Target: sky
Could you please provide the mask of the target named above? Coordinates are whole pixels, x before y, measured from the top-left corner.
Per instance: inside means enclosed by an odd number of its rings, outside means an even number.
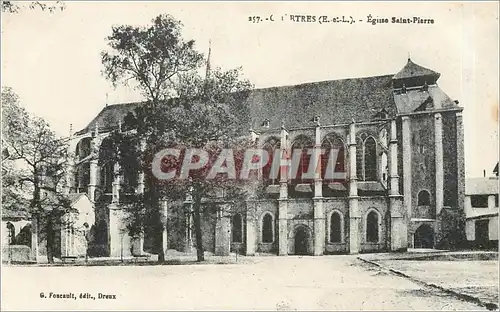
[[[16,14],[2,14],[2,69],[1,74],[2,86],[10,86],[20,96],[21,104],[33,113],[46,119],[59,135],[68,135],[71,123],[75,131],[82,129],[108,104],[137,101],[142,99],[138,92],[126,87],[114,88],[102,75],[100,52],[106,48],[106,36],[110,35],[112,25],[148,25],[156,15],[167,13],[182,21],[184,38],[196,40],[196,49],[206,54],[211,39],[211,65],[228,69],[241,66],[246,77],[258,88],[336,79],[395,74],[405,65],[409,54],[413,62],[441,73],[438,85],[453,99],[459,100],[464,109],[466,177],[482,176],[485,169],[489,175],[498,160],[499,47],[498,2],[400,2],[308,2],[131,2],[86,2],[66,1],[66,9],[62,12],[51,13],[25,9]],[[391,23],[391,17],[433,19],[433,24],[405,24]],[[338,17],[353,18],[355,23],[319,23],[319,16]],[[388,18],[389,23],[367,23],[368,16],[376,20]],[[258,15],[263,21],[256,24],[248,19]],[[291,15],[304,15],[305,23],[300,16],[296,22],[291,21]],[[316,22],[307,22],[307,15],[316,17]]]

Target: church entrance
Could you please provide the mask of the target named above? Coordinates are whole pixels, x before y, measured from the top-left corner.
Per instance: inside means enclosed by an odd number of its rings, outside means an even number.
[[[302,226],[298,228],[297,229],[295,233],[295,241],[294,246],[296,256],[297,255],[309,255],[310,253],[309,248],[310,234],[307,228],[303,226]]]
[[[422,224],[416,231],[414,237],[414,248],[421,248],[430,249],[434,248],[434,234],[433,230],[431,226],[427,224]]]

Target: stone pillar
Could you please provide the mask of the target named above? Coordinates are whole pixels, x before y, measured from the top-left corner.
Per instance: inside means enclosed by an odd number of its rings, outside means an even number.
[[[188,211],[185,216],[185,244],[184,248],[185,252],[189,252],[190,253],[194,251],[195,250],[195,246],[193,241],[192,232],[193,234],[192,228],[194,223],[193,222],[192,205],[193,204],[189,203],[186,205],[189,205]]]
[[[314,181],[314,199],[313,197],[314,205],[314,255],[318,256],[323,254],[325,246],[325,240],[326,236],[325,231],[325,216],[323,206],[322,188],[321,167],[321,131],[319,121],[316,127],[314,152],[313,155],[318,162],[315,172]]]
[[[254,256],[256,251],[257,229],[258,228],[257,223],[255,204],[255,202],[247,202],[246,221],[246,256]]]
[[[109,234],[110,252],[110,256],[115,258],[122,257],[127,257],[131,256],[131,240],[123,224],[123,213],[121,207],[116,203],[111,203],[109,206]]]
[[[143,170],[141,168],[138,174],[138,180],[136,192],[138,194],[142,194],[144,193],[145,185],[145,174]],[[142,155],[145,152],[146,148],[146,144],[145,140],[141,140],[140,145],[140,151]]]
[[[32,215],[31,226],[31,254],[32,260],[33,260],[37,262],[39,261],[38,238],[38,220],[36,215]]]
[[[136,254],[140,254],[144,253],[144,233],[140,233],[138,236],[133,239],[133,245],[134,243],[133,252]],[[145,179],[144,173],[141,169],[138,174],[136,193],[138,195],[140,195],[144,193],[144,177]],[[145,145],[144,141],[141,141],[141,144],[140,149],[142,153],[144,150]]]
[[[120,191],[120,186],[121,178],[120,171],[120,167],[118,163],[115,163],[114,168],[114,179],[112,183],[112,202],[117,204],[119,203]]]
[[[391,126],[389,148],[389,181],[390,185],[389,198],[389,206],[391,219],[390,242],[390,250],[393,251],[405,250],[407,247],[407,223],[404,218],[405,216],[404,210],[401,206],[401,196],[399,190],[399,186],[397,144],[397,136],[396,121],[394,118],[391,122]]]
[[[278,255],[283,256],[288,255],[288,229],[287,225],[288,219],[288,173],[290,169],[290,163],[289,159],[284,159],[283,154],[287,155],[287,158],[291,156],[289,154],[290,152],[288,146],[287,132],[282,126],[281,135],[281,146],[282,156],[280,162],[280,192],[278,202],[279,208],[278,206],[279,237],[278,242],[279,246],[278,251]]]
[[[359,253],[360,247],[360,236],[359,229],[360,231],[361,218],[358,206],[357,180],[356,171],[356,132],[355,123],[351,122],[349,130],[349,212],[350,224],[349,231],[350,229],[349,238],[349,250],[351,254]]]
[[[442,125],[442,117],[440,113],[435,113],[434,115],[435,149],[435,184],[436,188],[435,193],[436,216],[439,215],[443,207],[444,178],[443,158]]]
[[[465,189],[465,173],[464,150],[464,135],[463,118],[462,111],[456,113],[456,139],[457,145],[456,149],[457,153],[457,203],[459,211],[464,211]]]
[[[160,201],[160,207],[161,217],[163,220],[162,242],[163,246],[162,247],[163,252],[166,253],[168,249],[168,230],[167,226],[168,214],[168,200],[164,199]]]
[[[495,207],[495,195],[489,195],[488,198],[488,208],[489,210],[493,210]]]
[[[397,142],[397,137],[396,120],[393,119],[391,122],[391,126],[389,146],[389,165],[390,195],[400,195],[399,188],[398,163],[398,157],[397,153],[398,149]]]
[[[231,242],[230,237],[230,218],[224,215],[224,210],[229,211],[226,209],[226,203],[222,207],[218,207],[216,223],[215,236],[215,256],[228,256],[230,253],[230,246]]]
[[[88,195],[91,202],[94,203],[95,201],[95,193],[97,182],[98,161],[97,159],[92,159],[90,162],[90,171],[89,173],[90,177],[90,181],[88,187]]]
[[[402,116],[402,145],[403,153],[402,157],[403,161],[403,187],[404,203],[404,207],[406,210],[408,219],[411,219],[412,215],[412,191],[411,158],[411,133],[410,120],[408,116]]]

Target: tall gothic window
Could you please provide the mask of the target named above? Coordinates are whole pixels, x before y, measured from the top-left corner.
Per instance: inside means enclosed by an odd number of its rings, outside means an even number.
[[[361,136],[356,139],[357,149],[356,156],[357,168],[357,176],[358,180],[363,181],[377,181],[377,143],[373,137],[367,137],[367,135],[363,133]]]
[[[378,243],[379,239],[379,220],[378,214],[374,211],[372,211],[368,214],[366,222],[366,241],[370,243]]]
[[[276,177],[271,177],[271,173],[272,169],[273,161],[274,154],[276,150],[280,150],[280,139],[275,137],[270,137],[264,144],[262,148],[263,150],[267,151],[269,159],[268,160],[266,164],[262,169],[262,177],[265,181],[269,181],[269,184],[278,184],[279,182],[280,174],[280,170],[278,170]]]
[[[262,223],[262,242],[265,243],[271,243],[274,241],[273,232],[273,219],[270,213],[266,213],[263,218]]]
[[[235,214],[232,219],[232,241],[236,243],[241,243],[243,239],[242,238],[242,219],[240,214],[238,213],[239,214]]]
[[[341,241],[341,227],[342,227],[340,214],[337,212],[333,212],[331,216],[330,223],[330,242],[333,243],[340,243]]]
[[[377,165],[376,158],[377,160],[376,149],[376,144],[375,140],[371,137],[370,137],[365,140],[364,159],[365,181],[377,181]]]
[[[322,144],[322,149],[325,149],[325,154],[321,155],[321,167],[322,177],[324,181],[331,182],[344,182],[345,179],[340,178],[334,175],[334,173],[345,173],[345,150],[343,141],[335,135],[327,135]],[[332,157],[333,163],[329,168],[330,157]],[[336,158],[335,153],[337,153]]]
[[[114,153],[114,147],[112,141],[109,139],[105,139],[102,143],[99,151],[100,179],[100,187],[104,193],[112,193],[112,188],[114,177],[114,163],[113,159]]]
[[[301,150],[300,156],[300,160],[299,160],[297,173],[294,177],[290,177],[292,180],[292,184],[305,183],[311,183],[313,179],[307,179],[304,175],[308,170],[311,155],[308,153],[309,149],[312,149],[314,145],[312,139],[306,136],[300,135],[302,136],[297,137],[292,146],[291,153],[292,151],[292,164],[293,162],[293,156],[296,150]],[[294,172],[291,173],[293,176]]]
[[[84,138],[79,141],[76,147],[75,154],[76,154],[77,162],[81,162],[76,166],[74,180],[76,191],[82,193],[87,192],[90,181],[90,164],[89,159],[82,161],[86,158],[91,154],[91,138]]]

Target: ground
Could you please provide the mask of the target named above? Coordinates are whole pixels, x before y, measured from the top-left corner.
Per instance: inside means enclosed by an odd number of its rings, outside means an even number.
[[[2,310],[77,310],[81,309],[102,310],[124,309],[129,310],[185,310],[189,309],[224,310],[390,310],[485,310],[485,308],[411,281],[360,260],[355,256],[294,257],[273,257],[240,257],[237,263],[220,265],[215,263],[187,265],[139,266],[61,266],[57,267],[13,266],[4,266],[2,270]],[[116,299],[59,299],[39,298],[42,291],[46,297],[51,293],[74,293],[78,298],[81,293],[90,293],[93,297],[99,293],[116,295]]]

